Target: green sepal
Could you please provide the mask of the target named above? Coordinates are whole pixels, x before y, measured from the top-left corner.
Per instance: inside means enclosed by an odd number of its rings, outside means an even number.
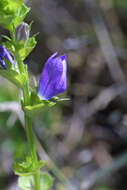
[[[16,161],[13,165],[13,169],[16,175],[21,176],[28,176],[32,175],[42,168],[46,163],[45,161],[39,161],[38,164],[34,165],[34,163],[32,162],[30,157],[27,157],[25,161]]]
[[[22,108],[25,113],[30,117],[36,116],[37,115],[42,112],[43,112],[45,106],[51,107],[55,105],[56,103],[55,101],[41,100],[40,100],[35,91],[33,91],[31,92],[30,101],[30,105],[24,106],[23,100],[22,103]]]
[[[51,97],[51,101],[55,102],[58,103],[56,102],[68,101],[71,99],[69,98],[62,98],[55,96],[52,98]]]
[[[31,92],[30,101],[30,105],[24,106],[24,103],[22,99],[22,107],[23,111],[27,114],[27,116],[31,117],[35,116],[39,114],[44,111],[45,106],[48,107],[53,107],[57,102],[66,101],[64,100],[69,100],[69,98],[60,98],[56,96],[52,98],[49,100],[40,100],[36,92],[34,91]]]
[[[23,89],[24,88],[25,76],[24,74],[20,74],[13,70],[8,70],[0,69],[0,75],[7,79],[17,86],[18,88],[22,88]]]
[[[51,107],[55,105],[56,103],[55,102],[43,101],[41,101],[43,102],[32,106],[29,106],[31,105],[23,107],[24,112],[30,117],[31,117],[35,116],[39,114],[43,111],[45,106]]]
[[[18,182],[19,189],[20,188],[23,190],[34,190],[34,178],[31,174],[31,176],[27,176],[19,177]],[[52,178],[49,174],[45,172],[46,173],[41,173],[40,176],[41,184],[41,188],[44,190],[49,190],[51,187],[53,183],[53,179]]]

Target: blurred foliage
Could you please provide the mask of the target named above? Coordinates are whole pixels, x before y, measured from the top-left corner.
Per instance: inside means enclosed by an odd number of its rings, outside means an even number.
[[[113,1],[115,5],[121,12],[122,14],[122,11],[126,11],[127,9],[127,1],[125,0],[119,1],[121,0],[115,0],[117,1],[114,0]]]
[[[0,138],[1,147],[3,151],[5,150],[10,153],[15,155],[15,157],[19,158],[20,156],[23,157],[22,152],[27,151],[27,146],[25,142],[25,138],[24,133],[22,129],[22,127],[19,121],[18,120],[14,123],[13,127],[8,124],[9,117],[11,117],[11,113],[9,112],[0,112],[0,132],[1,140]],[[7,101],[14,101],[19,100],[19,90],[11,84],[7,82],[5,86],[1,84],[0,85],[1,90],[0,97],[0,103]],[[1,79],[1,80],[5,81],[2,79]],[[4,142],[3,140],[4,138]]]

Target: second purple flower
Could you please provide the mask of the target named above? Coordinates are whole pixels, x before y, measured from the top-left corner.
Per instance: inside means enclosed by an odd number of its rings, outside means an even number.
[[[65,91],[67,84],[67,60],[66,55],[62,55],[62,56],[55,57],[57,54],[57,52],[56,52],[49,58],[45,64],[41,75],[39,84],[38,95],[41,100],[48,100],[54,96]]]

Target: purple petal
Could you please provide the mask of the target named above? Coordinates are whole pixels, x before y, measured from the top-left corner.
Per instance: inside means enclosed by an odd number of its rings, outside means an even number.
[[[7,49],[1,45],[0,46],[0,54],[1,58],[4,58],[2,59],[6,58],[11,64],[15,64],[13,59],[11,55]]]
[[[48,59],[44,66],[41,76],[39,84],[38,97],[39,95],[40,99],[47,100],[60,93],[65,91],[66,87],[66,83],[67,77],[66,78],[67,70],[67,62],[66,55],[59,56],[55,58],[55,56],[58,54],[56,53],[55,53]]]
[[[1,57],[0,58],[0,65],[5,69],[7,69],[4,59]]]

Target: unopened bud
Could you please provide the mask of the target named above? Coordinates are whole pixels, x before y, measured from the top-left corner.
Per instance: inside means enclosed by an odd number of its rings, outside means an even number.
[[[29,25],[28,24],[23,22],[23,23],[20,24],[16,27],[15,32],[15,38],[17,42],[18,40],[18,42],[22,40],[24,40],[24,44],[26,42],[29,37]]]

